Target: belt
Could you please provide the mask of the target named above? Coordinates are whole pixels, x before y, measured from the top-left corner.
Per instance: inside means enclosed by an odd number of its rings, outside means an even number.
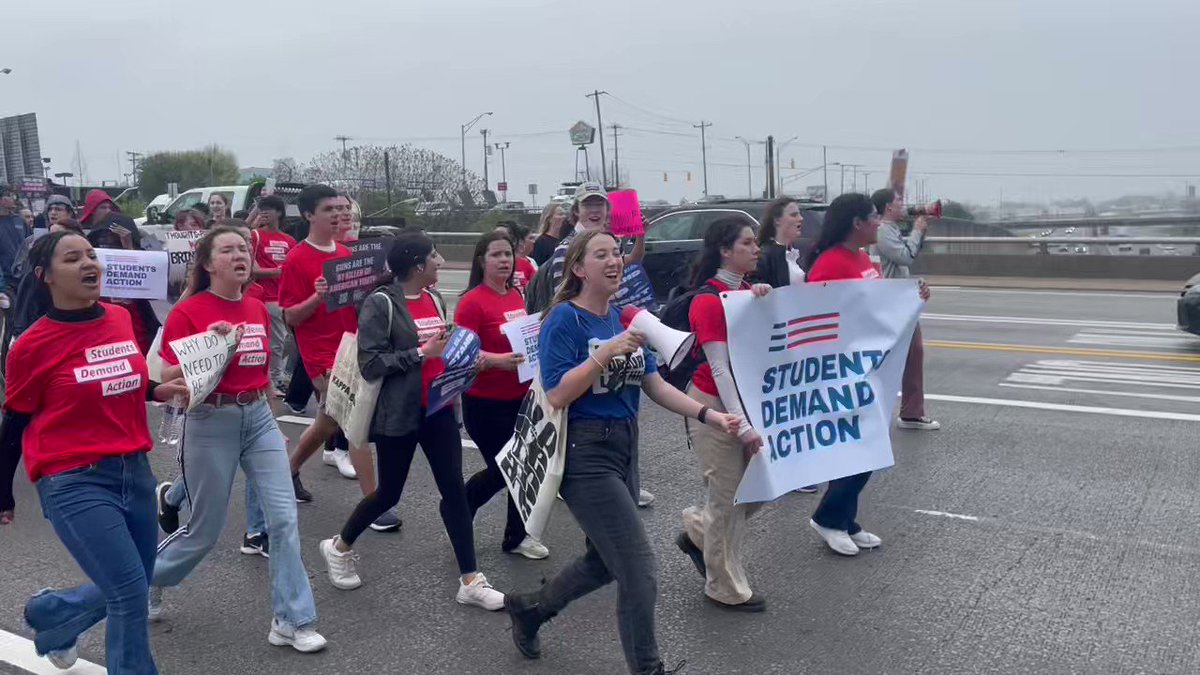
[[[235,395],[220,393],[215,393],[211,394],[205,399],[203,403],[217,407],[223,407],[233,405],[242,406],[246,406],[258,401],[266,397],[269,389],[265,387],[257,390],[248,390],[240,392]]]

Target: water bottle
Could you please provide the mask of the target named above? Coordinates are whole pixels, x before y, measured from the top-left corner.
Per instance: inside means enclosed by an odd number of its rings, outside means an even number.
[[[182,396],[176,395],[165,405],[159,430],[159,441],[169,446],[176,446],[179,442],[182,432],[186,412]]]

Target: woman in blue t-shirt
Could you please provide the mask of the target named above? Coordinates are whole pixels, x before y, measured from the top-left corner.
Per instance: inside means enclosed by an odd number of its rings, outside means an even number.
[[[622,330],[619,312],[609,305],[622,281],[623,263],[618,241],[608,232],[594,231],[577,234],[564,259],[565,279],[544,317],[539,348],[540,373],[547,397],[554,408],[568,408],[566,464],[560,493],[587,537],[585,554],[567,567],[537,593],[505,596],[516,646],[528,659],[540,657],[539,627],[572,601],[615,580],[618,584],[618,625],[628,667],[632,673],[667,673],[658,653],[654,627],[656,594],[655,559],[637,512],[634,476],[637,459],[638,413],[641,389],[666,409],[735,436],[739,425],[737,417],[708,409],[665,382],[657,372],[654,356],[642,348],[645,336],[636,330]]]

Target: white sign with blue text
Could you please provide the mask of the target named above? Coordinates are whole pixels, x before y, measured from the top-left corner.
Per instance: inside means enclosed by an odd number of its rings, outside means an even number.
[[[727,325],[739,328],[730,332],[729,347],[732,370],[748,420],[763,438],[764,446],[750,461],[736,494],[737,503],[768,501],[798,488],[894,465],[890,436],[893,414],[911,338],[923,305],[915,280],[876,281],[872,280],[798,284],[775,289],[763,298],[753,298],[750,290],[722,293]]]

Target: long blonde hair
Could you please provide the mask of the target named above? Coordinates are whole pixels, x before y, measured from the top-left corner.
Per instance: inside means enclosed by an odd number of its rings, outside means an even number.
[[[548,317],[553,309],[560,304],[574,299],[582,292],[583,280],[573,273],[573,268],[582,262],[589,243],[598,236],[605,236],[613,239],[614,243],[618,243],[616,237],[606,230],[594,230],[581,233],[573,238],[565,254],[563,265],[563,277],[553,299],[543,314],[543,317]]]
[[[544,208],[539,219],[539,234],[547,234],[555,212],[557,209],[562,208],[560,203],[556,202],[550,202]],[[562,236],[561,227],[566,221],[564,212],[564,222],[560,226],[560,231],[557,236]]]

